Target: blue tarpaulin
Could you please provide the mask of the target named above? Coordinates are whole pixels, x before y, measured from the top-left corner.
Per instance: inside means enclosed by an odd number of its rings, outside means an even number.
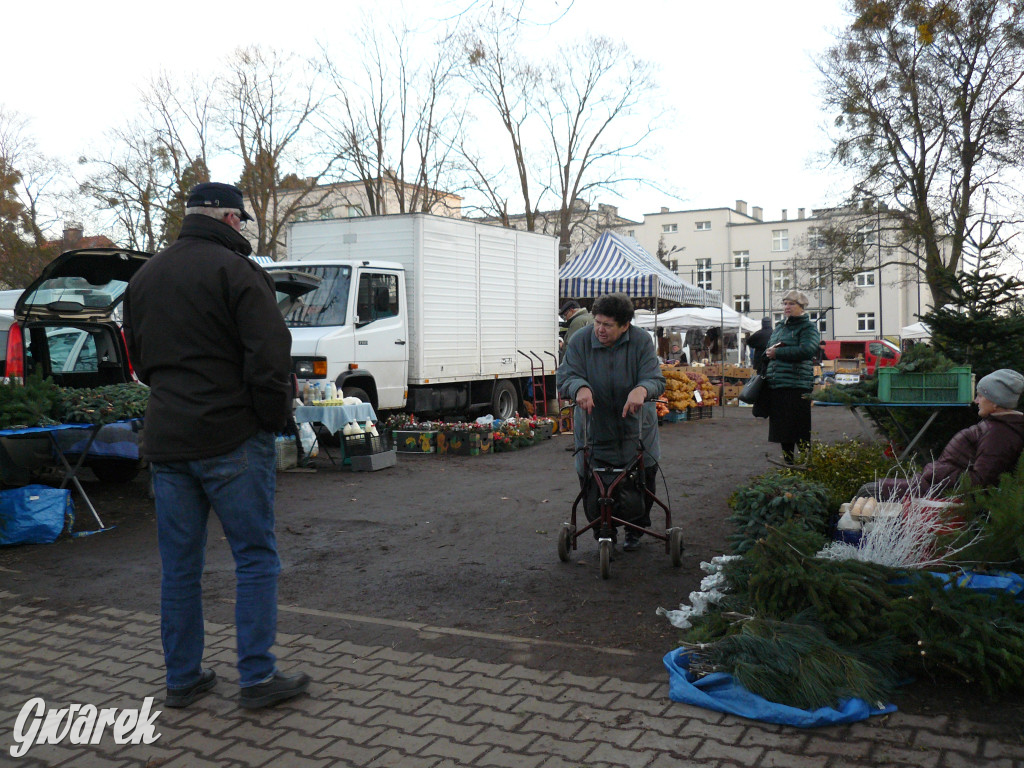
[[[671,700],[760,721],[805,728],[809,728],[861,721],[873,715],[887,714],[896,711],[896,706],[891,704],[879,709],[874,708],[861,699],[849,699],[838,702],[839,709],[826,707],[814,710],[803,710],[769,701],[743,688],[731,675],[724,673],[713,673],[698,679],[689,672],[689,651],[678,649],[667,654],[662,660],[669,672]]]

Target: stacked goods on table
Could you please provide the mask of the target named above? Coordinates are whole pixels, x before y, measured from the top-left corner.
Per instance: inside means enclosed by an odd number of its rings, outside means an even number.
[[[668,409],[667,414],[662,406],[659,416],[668,422],[684,420],[681,414],[696,414],[696,418],[703,418],[706,409],[710,412],[709,407],[718,403],[717,390],[705,374],[696,372],[692,369],[662,366],[662,372],[666,380],[666,390],[661,398]]]
[[[728,364],[723,367],[722,378],[722,405],[740,405],[738,398],[744,385],[755,373],[754,369],[750,367]]]

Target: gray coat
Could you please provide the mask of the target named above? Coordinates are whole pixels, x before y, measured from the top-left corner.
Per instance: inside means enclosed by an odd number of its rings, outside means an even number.
[[[556,377],[557,389],[562,396],[573,400],[581,387],[589,387],[594,395],[595,407],[590,419],[578,408],[573,422],[576,448],[584,446],[584,426],[589,421],[589,439],[594,449],[594,460],[602,466],[624,466],[636,455],[639,418],[634,416],[623,419],[621,415],[629,392],[637,386],[644,386],[650,398],[656,398],[664,392],[665,383],[650,335],[643,330],[631,326],[612,347],[605,347],[597,338],[592,327],[574,335],[568,344]],[[642,408],[643,424],[642,438],[649,467],[661,458],[655,403],[647,401]],[[576,469],[579,474],[583,474],[582,453],[577,453]]]

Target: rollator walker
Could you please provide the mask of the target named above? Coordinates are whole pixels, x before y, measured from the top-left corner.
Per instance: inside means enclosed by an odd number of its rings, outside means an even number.
[[[609,579],[616,526],[665,542],[665,549],[674,567],[680,567],[684,546],[682,529],[672,525],[670,508],[648,489],[645,480],[645,447],[642,441],[645,408],[638,409],[638,427],[636,455],[623,467],[600,467],[596,465],[590,435],[590,415],[577,407],[576,418],[583,418],[583,446],[573,454],[582,452],[584,484],[572,505],[570,520],[564,523],[559,531],[558,546],[559,558],[564,562],[569,562],[571,550],[576,550],[579,537],[597,529],[601,578]],[[661,532],[646,528],[636,522],[646,516],[646,499],[665,510],[665,531]],[[596,490],[597,512],[584,527],[577,529],[577,511],[582,501],[586,506],[589,486]],[[634,512],[630,520],[622,516],[622,511]]]

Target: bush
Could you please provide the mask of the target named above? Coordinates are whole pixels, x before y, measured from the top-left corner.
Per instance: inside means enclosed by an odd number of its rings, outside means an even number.
[[[841,504],[850,500],[854,494],[863,484],[885,476],[894,463],[885,454],[885,447],[879,443],[867,443],[857,440],[848,440],[832,444],[812,443],[810,449],[802,454],[807,470],[781,469],[777,471],[780,475],[794,477],[807,476],[826,489],[828,511],[835,514]]]
[[[828,528],[830,513],[828,503],[828,492],[825,487],[800,477],[771,473],[755,479],[751,484],[737,489],[729,500],[733,512],[729,519],[737,529],[729,538],[734,553],[742,554],[750,550],[758,540],[766,536],[770,528],[777,528],[789,521],[795,521],[804,529],[824,536]]]
[[[1014,471],[1001,476],[998,486],[991,488],[970,489],[964,494],[966,502],[964,516],[970,524],[968,530],[982,534],[970,546],[956,555],[955,560],[996,564],[1017,569],[1024,568],[1024,455],[1022,455]]]

